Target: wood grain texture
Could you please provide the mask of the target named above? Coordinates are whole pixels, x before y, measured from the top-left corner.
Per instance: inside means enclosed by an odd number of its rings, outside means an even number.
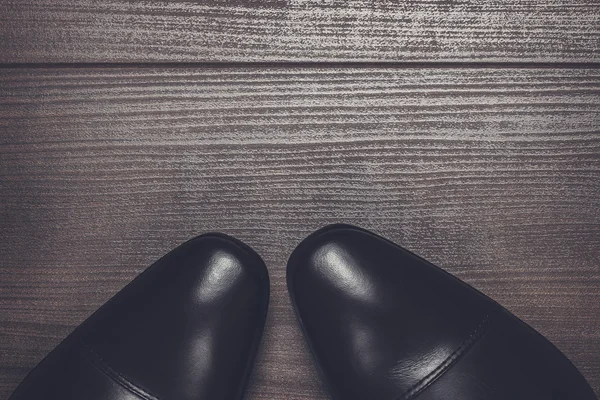
[[[73,328],[148,265],[182,241],[206,231],[222,231],[244,240],[264,257],[272,278],[272,301],[265,338],[248,399],[326,399],[293,316],[286,292],[284,271],[288,255],[302,238],[325,223],[348,222],[372,229],[441,266],[493,297],[551,339],[581,370],[597,392],[600,388],[600,71],[547,69],[246,69],[224,70],[198,69],[0,70],[0,398],[6,398],[22,377]]]
[[[220,0],[194,1],[172,0],[135,1],[125,0],[102,1],[82,0],[0,0],[0,62],[93,62],[236,61],[389,61],[600,62],[600,3],[596,0],[511,0],[499,1],[477,0],[409,0],[405,1],[373,0]]]

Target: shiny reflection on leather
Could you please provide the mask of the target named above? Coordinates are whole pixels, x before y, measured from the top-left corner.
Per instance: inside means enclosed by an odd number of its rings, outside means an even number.
[[[196,295],[196,299],[199,304],[205,304],[209,305],[210,303],[217,302],[227,294],[231,287],[235,285],[243,276],[243,268],[239,261],[234,257],[226,252],[222,251],[215,251],[207,263],[207,266],[200,278],[197,286]]]
[[[377,347],[376,343],[377,335],[373,328],[366,324],[356,321],[349,321],[347,332],[348,340],[351,344],[350,348],[356,355],[354,369],[358,370],[367,375],[373,375],[379,372],[378,366],[382,363],[381,353]]]
[[[64,400],[126,400],[153,399],[203,400],[210,399],[239,400],[247,383],[265,322],[269,296],[269,282],[266,267],[258,255],[243,243],[221,234],[208,234],[188,241],[162,258],[117,294],[79,327],[28,375],[12,396],[11,400],[59,399]]]
[[[390,378],[398,381],[402,381],[413,376],[426,377],[433,373],[449,359],[455,350],[452,348],[441,343],[439,346],[405,358],[394,367],[389,370]]]
[[[315,232],[299,245],[289,259],[287,273],[288,287],[293,306],[318,368],[334,400],[592,400],[596,398],[588,384],[571,363],[547,340],[493,301],[459,280],[404,249],[370,232],[347,225],[334,225]]]
[[[189,351],[187,359],[182,360],[183,370],[181,373],[183,377],[188,374],[195,377],[195,379],[186,379],[181,381],[182,390],[188,397],[197,396],[205,391],[202,387],[209,383],[212,377],[212,367],[215,363],[214,358],[219,355],[215,353],[214,335],[208,329],[198,333],[189,343]],[[197,361],[202,359],[202,363]]]
[[[355,300],[369,304],[377,304],[377,298],[376,287],[370,278],[349,253],[341,246],[335,243],[327,243],[321,248],[317,249],[312,257],[311,262],[315,265],[315,269],[326,283],[336,289],[340,296],[346,296]]]

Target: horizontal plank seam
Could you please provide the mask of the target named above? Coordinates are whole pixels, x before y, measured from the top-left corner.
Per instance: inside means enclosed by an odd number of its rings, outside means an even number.
[[[0,69],[40,69],[63,68],[88,69],[95,68],[168,68],[225,69],[250,68],[325,69],[351,68],[358,69],[421,69],[425,68],[448,69],[484,69],[488,68],[499,69],[557,69],[600,69],[600,62],[392,62],[289,62],[284,61],[280,62],[112,62],[38,63],[0,63]]]

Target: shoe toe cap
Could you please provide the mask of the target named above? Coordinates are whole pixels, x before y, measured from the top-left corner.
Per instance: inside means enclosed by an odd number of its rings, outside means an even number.
[[[316,232],[300,244],[288,261],[288,286],[293,304],[314,356],[335,398],[392,398],[400,395],[437,368],[485,322],[487,314],[494,304],[472,289],[465,290],[466,285],[415,255],[369,232],[351,226],[335,225]]]
[[[221,234],[209,234],[192,239],[163,257],[119,293],[82,325],[78,333],[83,343],[110,367],[159,398],[195,399],[200,398],[235,398],[233,393],[240,389],[230,382],[243,382],[247,377],[265,320],[269,294],[268,274],[263,262],[256,253],[239,241]]]
[[[352,226],[337,225],[324,228],[305,239],[291,256],[288,265],[288,285],[293,305],[318,367],[334,399],[354,400],[373,399],[473,400],[514,398],[519,400],[546,399],[566,400],[572,398],[595,400],[593,393],[581,375],[552,344],[500,306],[468,285],[408,251],[372,233]]]

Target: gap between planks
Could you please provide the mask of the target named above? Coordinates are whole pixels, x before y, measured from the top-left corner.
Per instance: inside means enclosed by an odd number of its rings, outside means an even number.
[[[425,69],[429,68],[444,69],[550,69],[600,69],[600,63],[592,62],[384,62],[313,62],[307,61],[305,62],[142,62],[124,62],[60,63],[0,63],[0,69],[53,69],[70,68],[86,69],[107,68],[140,69],[171,68],[194,69],[226,69],[249,68],[332,69],[348,68],[357,69],[385,68],[392,69]]]

